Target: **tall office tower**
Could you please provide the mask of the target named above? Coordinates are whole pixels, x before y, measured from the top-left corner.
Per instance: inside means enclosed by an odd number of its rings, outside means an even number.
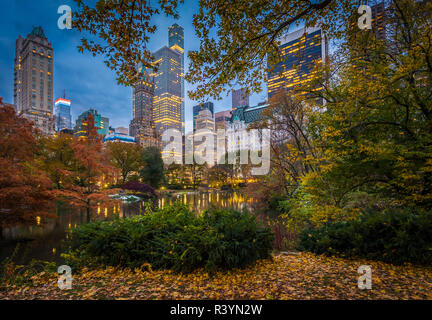
[[[94,119],[94,125],[98,128],[97,133],[102,136],[106,136],[109,132],[109,119],[105,117],[103,117],[94,109],[89,109],[78,116],[74,130],[75,130],[75,136],[80,137],[84,137],[86,136],[86,132],[85,127],[87,124],[88,119],[88,115],[91,113],[93,115]]]
[[[217,159],[216,150],[217,145],[215,140],[216,136],[215,128],[214,115],[212,111],[207,108],[203,108],[198,114],[196,118],[196,127],[194,133],[194,150],[198,148],[205,141],[203,140],[207,141],[209,133],[213,136],[213,157],[207,165],[213,166]]]
[[[159,145],[155,127],[153,112],[153,107],[154,85],[153,79],[147,72],[143,71],[142,74],[142,79],[135,86],[133,90],[133,118],[130,123],[129,129],[130,135],[134,137],[138,143],[144,147],[154,146],[158,147]]]
[[[64,98],[60,98],[55,101],[55,105],[56,127],[56,131],[59,132],[64,129],[72,129],[71,112],[71,101]]]
[[[169,47],[173,50],[177,52],[181,55],[181,96],[182,100],[181,109],[182,133],[182,135],[185,135],[185,98],[184,75],[184,29],[177,24],[173,24],[173,25],[169,27]]]
[[[39,129],[45,134],[53,134],[55,131],[55,123],[53,113],[53,50],[52,45],[46,37],[41,27],[34,27],[31,33],[24,39],[20,35],[16,41],[15,56],[14,83],[14,103],[17,113],[27,119],[34,122],[35,127]]]
[[[164,46],[153,54],[155,60],[155,64],[158,65],[158,69],[154,76],[154,86],[155,84],[153,101],[154,107],[153,112],[155,125],[157,134],[162,135],[165,130],[170,129],[176,129],[182,132],[182,118],[181,111],[182,105],[181,86],[181,55],[177,52],[165,46]]]
[[[232,90],[232,108],[234,111],[237,107],[242,106],[249,106],[249,96],[246,92],[246,89],[244,88],[236,90]]]
[[[328,45],[325,36],[320,28],[303,28],[294,32],[288,34],[280,39],[281,43],[279,47],[281,51],[282,61],[275,66],[267,66],[271,70],[268,74],[268,99],[275,95],[279,90],[283,89],[289,91],[307,84],[317,76],[313,69],[316,63],[323,63],[328,55]]]
[[[224,111],[223,111],[215,113],[215,130],[222,129],[226,130],[230,121],[231,117],[231,110],[226,110]]]
[[[216,130],[215,129],[215,123],[213,113],[208,109],[202,109],[198,114],[196,118],[196,130],[200,130],[205,129],[212,131]]]
[[[202,103],[193,107],[193,131],[197,130],[196,129],[196,119],[200,111],[207,109],[210,110],[212,115],[214,115],[214,106],[212,102],[204,102],[206,103]]]
[[[385,5],[384,1],[381,2],[376,4],[371,7],[372,11],[372,29],[375,34],[375,35],[378,40],[385,40],[386,36],[385,19]]]

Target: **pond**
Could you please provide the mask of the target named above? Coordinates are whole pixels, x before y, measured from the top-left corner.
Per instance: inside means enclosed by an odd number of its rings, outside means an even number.
[[[140,210],[144,204],[142,201],[133,203],[121,203],[117,205],[112,205],[108,207],[103,206],[99,206],[92,211],[89,217],[84,210],[79,210],[62,205],[58,205],[55,213],[57,218],[52,221],[36,226],[5,229],[3,233],[4,240],[0,244],[0,261],[11,256],[17,247],[17,253],[14,257],[14,261],[18,264],[25,264],[34,259],[47,261],[51,261],[61,264],[63,259],[60,256],[64,248],[63,240],[67,237],[68,230],[75,228],[79,225],[93,221],[111,219],[115,217],[128,217],[140,214]],[[200,213],[211,206],[222,208],[233,208],[239,210],[246,208],[251,210],[253,201],[250,199],[246,199],[241,193],[235,192],[225,192],[215,191],[213,192],[183,192],[164,195],[158,199],[158,207],[162,208],[171,205],[176,201],[186,204],[195,212]]]

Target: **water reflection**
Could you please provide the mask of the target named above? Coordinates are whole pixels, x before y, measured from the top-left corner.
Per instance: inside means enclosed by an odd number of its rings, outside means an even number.
[[[186,204],[195,212],[199,214],[205,210],[212,206],[218,208],[233,208],[237,210],[241,210],[245,208],[251,209],[251,203],[250,199],[246,199],[242,194],[229,192],[181,192],[166,196],[158,200],[158,206],[161,208],[172,205],[176,201]]]
[[[135,203],[125,203],[108,206],[100,205],[93,209],[89,215],[83,210],[79,210],[69,207],[64,204],[57,204],[56,213],[57,218],[47,223],[41,223],[40,217],[36,226],[5,229],[3,235],[6,241],[0,242],[0,260],[10,256],[19,242],[20,244],[20,249],[15,260],[18,263],[24,264],[29,262],[32,258],[49,261],[62,262],[60,255],[63,250],[63,240],[68,237],[68,232],[79,225],[93,221],[114,219],[116,217],[129,217],[140,214],[144,211],[145,202],[139,202]],[[195,212],[199,214],[209,207],[213,206],[219,208],[233,208],[239,210],[246,208],[251,209],[252,199],[247,199],[240,193],[217,192],[181,192],[177,193],[173,193],[160,197],[157,201],[157,205],[161,208],[172,205],[176,201],[186,204]]]

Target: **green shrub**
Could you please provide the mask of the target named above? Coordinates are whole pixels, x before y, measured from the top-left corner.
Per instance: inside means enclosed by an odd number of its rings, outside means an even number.
[[[259,259],[269,257],[273,243],[273,236],[270,230],[260,227],[254,217],[246,212],[219,210],[209,210],[201,216],[197,216],[190,212],[186,206],[177,203],[172,206],[143,216],[91,223],[79,226],[69,235],[69,248],[67,253],[63,255],[69,265],[75,267],[116,266],[136,268],[146,263],[150,263],[154,269],[171,269],[178,272],[189,272],[201,267],[211,270],[243,267]]]
[[[410,210],[388,210],[386,211],[363,214],[359,219],[351,221],[326,224],[316,229],[307,229],[302,232],[298,249],[314,252],[314,253],[331,255],[336,254],[348,257],[362,257],[397,264],[408,262],[420,264],[432,264],[432,213],[417,213]]]

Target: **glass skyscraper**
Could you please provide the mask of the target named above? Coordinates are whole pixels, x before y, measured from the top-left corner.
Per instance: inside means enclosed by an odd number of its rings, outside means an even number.
[[[249,106],[249,96],[246,92],[246,88],[242,88],[237,90],[232,90],[232,108],[234,111],[237,107],[242,106]]]
[[[181,80],[181,111],[182,133],[184,136],[185,132],[185,102],[184,73],[184,29],[177,24],[173,24],[173,25],[169,27],[169,33],[168,37],[169,41],[169,47],[173,50],[180,54],[181,58],[181,68],[180,72]]]
[[[153,102],[154,106],[154,121],[158,135],[162,135],[164,131],[171,128],[176,129],[182,132],[182,123],[181,110],[182,106],[181,87],[181,58],[180,54],[166,46],[164,46],[153,54],[155,62],[158,66],[158,70],[154,75],[154,81],[155,85]]]
[[[134,86],[133,93],[133,118],[130,123],[129,130],[130,134],[135,138],[137,142],[144,147],[159,146],[158,139],[155,129],[153,111],[154,81],[146,71],[142,70],[142,79]]]
[[[99,135],[104,136],[106,136],[109,132],[109,119],[105,117],[103,117],[94,109],[89,109],[81,114],[76,121],[75,130],[75,136],[79,137],[83,137],[86,136],[86,131],[84,127],[87,125],[88,117],[88,116],[91,112],[92,116],[93,114],[95,127],[99,128],[98,129],[97,131]]]
[[[288,34],[284,37],[280,39],[281,43],[279,47],[281,51],[282,58],[282,62],[275,66],[268,65],[269,70],[271,70],[268,74],[268,98],[270,99],[277,92],[282,89],[289,90],[297,89],[315,79],[317,76],[316,72],[313,70],[316,63],[322,63],[326,58],[328,54],[328,46],[325,36],[320,28],[303,28],[294,32]]]
[[[72,129],[71,108],[71,101],[63,98],[60,98],[55,101],[55,105],[56,127],[56,131],[59,132],[64,129]]]

